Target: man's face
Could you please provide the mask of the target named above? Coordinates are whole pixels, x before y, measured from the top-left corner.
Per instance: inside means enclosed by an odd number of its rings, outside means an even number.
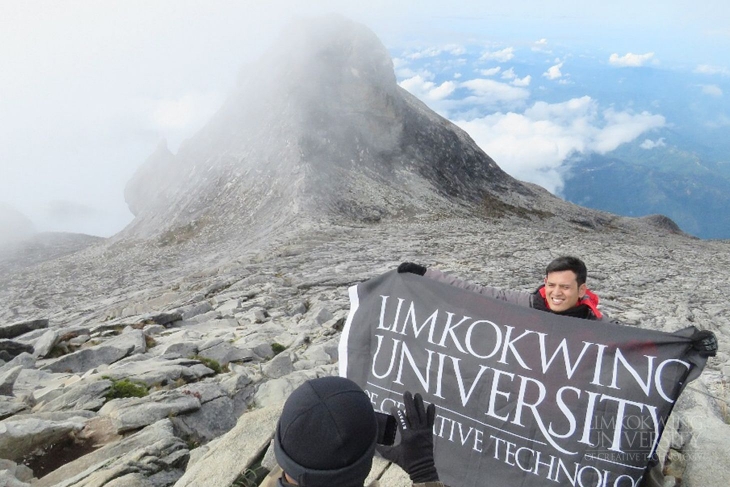
[[[547,304],[552,312],[563,312],[577,305],[580,299],[585,295],[587,287],[585,283],[578,287],[576,274],[573,271],[568,270],[564,271],[558,271],[549,273],[544,279]]]

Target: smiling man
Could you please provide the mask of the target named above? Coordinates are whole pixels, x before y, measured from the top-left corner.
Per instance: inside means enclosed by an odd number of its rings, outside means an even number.
[[[532,308],[567,316],[593,320],[603,320],[603,315],[597,307],[600,298],[589,290],[586,283],[587,275],[587,270],[583,260],[568,255],[554,259],[547,267],[543,285],[531,293],[522,291],[504,290],[487,286],[480,286],[447,274],[435,269],[428,269],[420,265],[411,263],[403,263],[398,268],[398,272],[408,272],[420,275],[493,298]]]
[[[557,258],[548,264],[545,273],[544,283],[532,293],[523,291],[505,290],[487,286],[481,286],[444,273],[438,270],[407,262],[400,264],[397,270],[401,273],[413,273],[442,282],[492,298],[560,315],[599,321],[607,320],[597,307],[600,298],[589,290],[586,283],[587,275],[587,267],[581,259],[571,256],[563,256]],[[710,330],[698,330],[693,337],[693,346],[707,356],[715,356],[718,346],[716,336]],[[655,454],[649,463],[640,487],[663,487],[663,477],[662,466]]]

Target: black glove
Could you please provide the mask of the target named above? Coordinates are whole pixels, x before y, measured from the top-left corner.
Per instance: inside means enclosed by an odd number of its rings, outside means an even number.
[[[716,355],[718,348],[718,344],[717,339],[714,333],[708,330],[699,330],[693,334],[691,338],[693,340],[692,347],[700,352],[700,356],[707,357],[713,357]]]
[[[399,445],[391,447],[378,446],[378,452],[386,459],[398,465],[409,474],[412,483],[420,483],[438,481],[438,475],[435,465],[433,451],[433,435],[432,431],[435,419],[435,405],[431,404],[426,408],[420,394],[416,394],[414,399],[410,392],[406,391],[403,398],[406,411],[404,412],[397,408],[392,408],[391,413],[396,419],[401,436],[401,441]]]
[[[427,268],[418,264],[413,263],[409,262],[404,262],[399,265],[397,269],[397,273],[411,273],[416,274],[422,276],[426,273]]]

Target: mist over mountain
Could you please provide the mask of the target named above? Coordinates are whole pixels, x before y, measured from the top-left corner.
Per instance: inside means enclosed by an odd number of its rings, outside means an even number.
[[[0,202],[0,249],[13,245],[35,234],[35,229],[31,221],[24,215],[16,209],[6,203]]]
[[[127,185],[124,196],[135,218],[120,237],[145,237],[175,231],[207,232],[214,224],[221,233],[236,228],[269,227],[298,218],[374,222],[382,219],[415,216],[522,213],[592,221],[610,221],[613,217],[572,206],[533,185],[524,184],[507,175],[463,130],[436,114],[396,83],[392,60],[380,40],[364,26],[335,16],[293,23],[258,63],[245,67],[235,90],[206,126],[172,154],[163,141]]]

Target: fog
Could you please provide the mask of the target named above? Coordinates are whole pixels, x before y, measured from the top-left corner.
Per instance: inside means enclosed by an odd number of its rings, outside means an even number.
[[[133,219],[122,196],[125,184],[164,137],[173,152],[217,111],[244,66],[261,55],[291,17],[337,12],[371,27],[390,50],[465,42],[533,42],[546,37],[564,42],[609,43],[619,53],[650,51],[656,43],[665,43],[674,57],[687,62],[701,48],[706,55],[697,62],[718,66],[729,37],[726,7],[718,1],[691,7],[664,5],[665,12],[626,1],[588,9],[579,1],[564,2],[558,9],[544,7],[543,2],[527,1],[518,6],[463,3],[374,1],[362,6],[356,2],[326,1],[139,1],[94,0],[46,1],[0,0],[0,201],[25,216],[37,231],[67,231],[110,237]],[[669,32],[674,25],[693,39],[691,55],[682,36]],[[0,230],[6,237],[17,228],[6,222]],[[601,35],[587,36],[601,26]]]

